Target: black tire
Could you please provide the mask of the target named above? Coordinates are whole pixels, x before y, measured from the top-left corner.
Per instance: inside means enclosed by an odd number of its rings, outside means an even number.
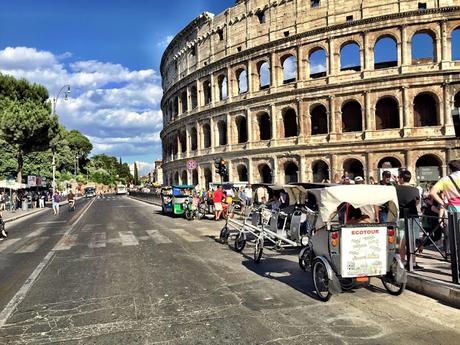
[[[263,238],[258,238],[256,241],[254,251],[254,261],[255,263],[259,263],[261,260],[263,253]]]
[[[222,244],[224,244],[228,242],[229,232],[227,225],[225,225],[221,230],[220,232],[219,239]]]
[[[312,278],[317,295],[320,300],[325,302],[329,300],[331,296],[328,286],[329,286],[329,279],[327,273],[327,269],[324,263],[321,260],[317,259],[313,261],[312,272]]]
[[[406,286],[406,283],[401,283],[399,284],[395,282],[390,273],[386,274],[388,275],[382,277],[381,279],[384,286],[388,292],[388,293],[392,295],[397,296],[401,295],[404,291]]]
[[[235,251],[238,252],[242,252],[245,247],[246,243],[246,239],[244,233],[242,232],[240,232],[238,236],[235,238],[234,247]]]
[[[187,209],[185,212],[185,215],[186,219],[190,221],[193,220],[193,211]]]

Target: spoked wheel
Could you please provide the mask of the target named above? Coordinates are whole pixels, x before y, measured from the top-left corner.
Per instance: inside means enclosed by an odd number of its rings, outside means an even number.
[[[328,301],[332,295],[329,291],[329,280],[327,272],[327,269],[325,265],[321,260],[318,259],[313,262],[312,277],[315,288],[319,299],[323,301]]]
[[[220,242],[223,244],[227,243],[229,235],[229,230],[226,224],[221,230],[219,238]]]
[[[206,207],[204,205],[200,204],[198,207],[197,214],[197,218],[201,220],[202,219],[205,217],[206,213]]]
[[[397,296],[397,295],[401,295],[405,289],[406,285],[406,283],[396,283],[391,275],[391,273],[387,273],[387,275],[383,276],[381,279],[384,286],[388,292],[389,294]]]
[[[194,212],[191,210],[187,209],[185,212],[185,215],[186,219],[190,221],[193,220],[194,216]]]
[[[304,271],[310,270],[311,268],[311,261],[312,257],[311,256],[312,250],[310,246],[311,245],[308,245],[302,249],[299,255],[299,264],[300,268]]]
[[[243,232],[240,232],[236,238],[235,241],[234,245],[235,251],[240,252],[243,250],[246,244],[246,240],[245,236]]]
[[[262,257],[263,251],[264,241],[263,237],[258,237],[255,243],[254,254],[254,259],[255,263],[259,263]]]

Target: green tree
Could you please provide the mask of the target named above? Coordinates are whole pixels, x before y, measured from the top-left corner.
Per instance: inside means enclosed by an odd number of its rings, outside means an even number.
[[[139,180],[138,169],[137,164],[138,163],[134,162],[134,177],[133,181],[135,185],[139,185]]]
[[[93,148],[93,145],[87,137],[77,130],[72,130],[67,133],[66,139],[70,148],[77,160],[77,174],[80,170],[80,168],[85,166],[89,162],[87,158]]]

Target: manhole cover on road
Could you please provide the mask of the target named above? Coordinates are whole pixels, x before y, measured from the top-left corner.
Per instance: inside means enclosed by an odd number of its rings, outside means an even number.
[[[334,333],[337,337],[367,339],[384,337],[385,333],[384,329],[379,325],[371,320],[367,319],[363,320],[363,318],[353,317],[339,316],[341,317],[327,319],[325,323],[329,329],[333,329]]]

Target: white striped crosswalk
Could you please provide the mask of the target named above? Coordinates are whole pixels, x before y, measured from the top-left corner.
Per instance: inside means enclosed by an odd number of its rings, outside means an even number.
[[[136,231],[132,230],[113,232],[115,231],[93,231],[97,228],[95,224],[88,224],[82,228],[79,233],[64,236],[54,247],[52,250],[59,252],[68,251],[75,247],[86,247],[92,249],[98,249],[113,246],[129,247],[138,246],[142,242],[146,242],[150,241],[157,245],[166,245],[171,244],[178,240],[192,243],[196,243],[208,240],[210,236],[215,236],[216,232],[209,228],[201,227],[190,229],[177,228],[171,229],[162,228],[154,230],[150,230]],[[0,253],[10,253],[19,254],[32,253],[38,250],[50,237],[48,236],[41,236],[49,229],[40,227],[22,238],[8,238],[7,240],[0,242]]]

